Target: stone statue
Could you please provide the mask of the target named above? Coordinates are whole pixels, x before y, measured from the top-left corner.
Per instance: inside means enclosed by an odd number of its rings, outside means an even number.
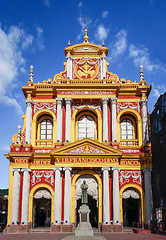
[[[87,185],[85,180],[84,180],[80,187],[81,187],[82,191],[81,202],[83,204],[87,204],[88,202],[88,194],[87,193],[88,185]]]

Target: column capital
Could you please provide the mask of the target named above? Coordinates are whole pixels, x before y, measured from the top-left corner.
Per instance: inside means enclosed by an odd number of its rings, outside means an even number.
[[[57,105],[62,105],[62,100],[64,99],[60,98],[56,98]]]
[[[106,98],[102,98],[102,101],[103,105],[108,103],[108,100],[110,99]]]
[[[117,98],[116,97],[114,98],[110,98],[111,105],[118,103],[117,102]]]
[[[66,60],[71,59],[73,58],[71,56],[69,52],[66,57]]]
[[[112,171],[116,171],[116,169],[119,173],[120,169],[119,167],[112,167]]]
[[[20,168],[13,168],[12,170],[13,174],[15,172],[19,172],[20,174]]]
[[[108,170],[106,171],[110,171],[110,167],[102,167],[101,170],[103,171]]]
[[[31,173],[31,169],[27,168],[23,168],[22,167],[21,172],[25,172],[26,171],[30,173]]]
[[[26,102],[25,100],[27,107],[29,106],[30,107],[34,106],[33,105],[33,100],[32,99],[28,99],[28,101],[26,98]]]
[[[140,101],[140,105],[143,106],[147,106],[147,101],[149,100],[145,99],[141,99]]]
[[[65,98],[65,101],[66,105],[69,104],[67,105],[71,105],[72,98]]]
[[[68,170],[71,171],[72,171],[72,168],[70,167],[64,167],[63,170],[64,171]]]
[[[143,168],[143,173],[145,172],[149,172],[147,171],[152,172],[152,168],[145,168],[144,170]]]
[[[54,167],[54,171],[55,171],[57,170],[62,171],[62,168],[60,167]]]

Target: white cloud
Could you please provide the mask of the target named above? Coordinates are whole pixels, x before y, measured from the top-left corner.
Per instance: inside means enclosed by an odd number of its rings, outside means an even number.
[[[127,48],[127,32],[123,29],[119,31],[116,35],[115,41],[113,43],[111,47],[111,56],[113,60],[116,60],[116,58],[124,53]]]
[[[107,18],[109,14],[108,11],[103,11],[102,13],[102,17],[105,18]]]
[[[44,5],[48,7],[49,9],[50,7],[50,1],[48,0],[43,0]]]
[[[28,35],[28,37],[27,35],[22,43],[22,49],[25,49],[29,47],[29,45],[31,45],[32,44],[34,39],[32,35]]]
[[[157,89],[153,89],[153,97],[154,97],[158,98],[160,95],[159,91]]]
[[[37,27],[36,31],[37,29],[37,39],[36,40],[38,48],[41,50],[44,48],[43,37],[43,29],[39,27]]]
[[[102,41],[102,40],[106,40],[108,36],[109,30],[109,29],[104,27],[104,25],[99,25],[97,29],[97,31],[96,36],[97,40]]]
[[[18,103],[16,99],[11,96],[10,95],[11,91],[10,90],[15,87],[16,83],[16,77],[20,71],[23,72],[24,70],[25,60],[22,55],[22,51],[24,50],[31,45],[33,41],[33,37],[32,36],[27,34],[24,30],[16,26],[11,26],[7,32],[3,31],[3,30],[0,26],[0,81],[0,102],[9,106],[14,106],[16,110],[19,114],[23,114],[22,109],[19,103]]]
[[[84,18],[79,17],[77,20],[81,26],[81,31],[77,36],[77,40],[80,40],[81,38],[84,34],[85,27],[85,23],[82,19]]]
[[[78,7],[81,7],[82,6],[82,2],[79,2]]]
[[[129,55],[133,60],[134,63],[136,67],[140,67],[138,66],[143,65],[146,70],[150,72],[156,70],[162,70],[166,71],[166,66],[165,66],[157,60],[156,59],[153,63],[150,59],[149,52],[149,50],[143,46],[139,47],[139,48],[131,44],[129,48]]]

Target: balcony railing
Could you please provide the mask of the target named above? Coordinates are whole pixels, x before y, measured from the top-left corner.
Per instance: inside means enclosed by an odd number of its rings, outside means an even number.
[[[120,146],[138,146],[138,139],[121,139],[120,142]]]
[[[48,147],[53,146],[53,140],[51,139],[45,139],[43,140],[39,139],[41,140],[36,140],[36,146],[44,147]]]

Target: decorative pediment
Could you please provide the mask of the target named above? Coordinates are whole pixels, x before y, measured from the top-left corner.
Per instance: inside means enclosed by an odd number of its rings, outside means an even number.
[[[50,154],[53,156],[61,156],[63,155],[68,156],[72,156],[77,154],[77,156],[82,155],[88,156],[90,155],[109,156],[116,157],[116,158],[120,157],[123,153],[122,151],[116,149],[111,146],[106,145],[105,143],[101,143],[96,140],[88,139],[90,138],[84,138],[86,139],[79,140],[73,143],[70,143],[65,146],[59,148],[54,150],[52,150]]]

